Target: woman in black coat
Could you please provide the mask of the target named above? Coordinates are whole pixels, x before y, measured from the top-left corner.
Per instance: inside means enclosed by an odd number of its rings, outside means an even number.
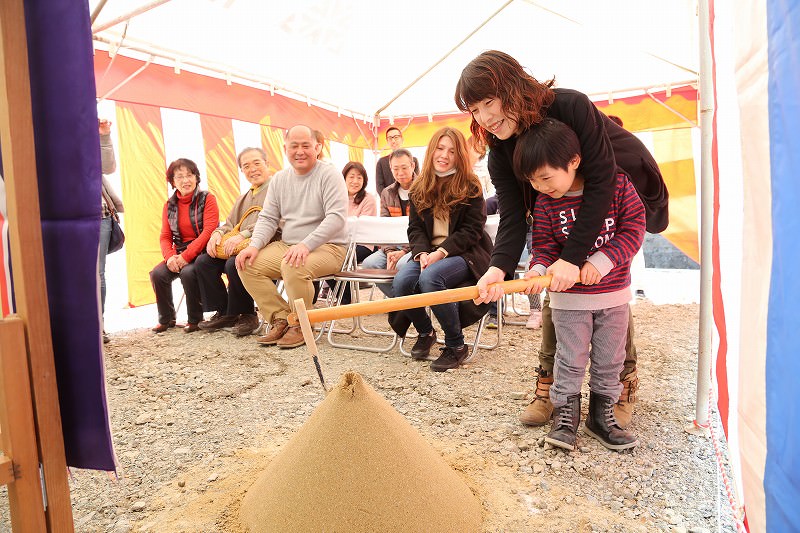
[[[477,279],[488,269],[491,249],[491,240],[484,230],[486,218],[485,205],[479,180],[471,171],[464,136],[457,130],[445,127],[436,132],[429,143],[420,175],[415,180],[410,190],[410,204],[408,233],[412,259],[402,266],[393,283],[393,293],[398,296],[449,289]],[[445,347],[438,359],[431,363],[431,370],[442,371],[460,366],[470,352],[465,345],[458,304],[451,303],[432,306],[432,310],[444,332]],[[404,311],[420,335],[411,352],[412,358],[420,360],[427,359],[436,339],[431,320],[422,307]]]

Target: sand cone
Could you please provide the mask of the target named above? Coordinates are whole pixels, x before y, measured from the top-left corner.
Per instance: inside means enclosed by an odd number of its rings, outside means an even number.
[[[281,531],[345,531],[352,532],[375,531],[443,531],[463,532],[478,531],[482,520],[480,503],[461,478],[403,417],[356,373],[348,372],[251,486],[241,504],[240,517],[242,524],[252,532]]]

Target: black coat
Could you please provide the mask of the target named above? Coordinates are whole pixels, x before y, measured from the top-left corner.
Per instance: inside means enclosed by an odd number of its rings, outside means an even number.
[[[582,92],[566,89],[555,89],[555,100],[546,111],[546,116],[559,120],[572,128],[580,142],[582,160],[578,170],[584,178],[585,182],[580,214],[560,257],[579,266],[584,262],[608,211],[616,186],[616,175],[620,170],[629,176],[645,207],[647,231],[654,233],[662,232],[668,225],[668,192],[654,158],[638,138],[609,119]],[[532,211],[538,193],[527,183],[521,182],[513,172],[513,153],[518,139],[516,135],[508,139],[495,141],[489,153],[488,168],[499,202],[500,221],[491,263],[506,272],[508,277],[512,276],[525,243],[527,228],[526,215]]]
[[[432,209],[426,209],[419,213],[412,201],[410,205],[408,235],[412,258],[423,252],[431,253],[440,247],[447,251],[448,256],[460,256],[465,259],[476,282],[489,268],[493,243],[484,228],[486,222],[485,201],[481,195],[475,198],[469,199],[467,203],[457,205],[451,210],[449,222],[449,233],[446,239],[436,247],[431,244],[434,223]]]

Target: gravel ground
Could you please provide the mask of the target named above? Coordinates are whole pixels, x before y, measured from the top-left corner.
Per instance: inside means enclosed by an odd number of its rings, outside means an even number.
[[[318,343],[325,376],[333,385],[346,370],[355,370],[417,428],[465,480],[484,504],[484,531],[676,532],[735,531],[710,440],[683,431],[693,418],[697,346],[697,305],[654,305],[644,300],[634,306],[641,387],[632,427],[642,445],[624,453],[609,452],[588,436],[580,435],[578,451],[569,453],[542,445],[547,428],[527,428],[517,423],[517,416],[529,401],[540,333],[517,326],[506,326],[500,348],[480,351],[471,363],[455,371],[432,373],[427,364],[402,356],[396,349],[386,355],[332,348],[325,342]],[[306,349],[283,350],[258,346],[253,337],[238,339],[227,332],[184,334],[179,328],[160,335],[141,329],[113,334],[107,350],[108,395],[116,448],[121,466],[119,481],[93,471],[74,471],[71,487],[76,532],[239,532],[238,507],[245,490],[324,397]],[[0,496],[0,531],[10,531],[5,491]],[[375,346],[376,339],[361,337],[356,342]]]

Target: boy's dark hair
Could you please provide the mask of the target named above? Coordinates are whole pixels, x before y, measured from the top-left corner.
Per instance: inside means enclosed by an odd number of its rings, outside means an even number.
[[[557,120],[550,118],[546,118],[541,122],[530,127],[518,137],[513,156],[513,165],[515,174],[520,180],[527,181],[529,176],[544,166],[566,170],[570,161],[577,155],[581,155],[579,140],[574,131],[567,125]]]

